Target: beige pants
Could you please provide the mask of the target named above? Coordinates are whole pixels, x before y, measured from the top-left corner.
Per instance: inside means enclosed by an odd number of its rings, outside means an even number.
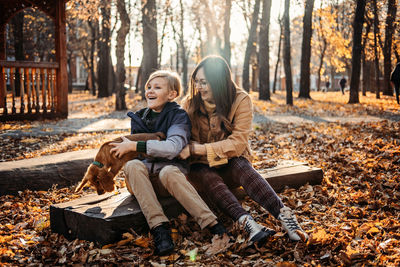
[[[217,222],[217,218],[202,199],[194,188],[187,180],[184,174],[175,166],[169,165],[162,168],[159,174],[159,179],[150,179],[147,167],[139,160],[131,160],[125,164],[124,169],[126,177],[126,183],[128,191],[135,196],[148,223],[151,229],[159,225],[164,222],[168,222],[168,218],[164,214],[162,207],[157,198],[157,195],[162,196],[173,196],[189,213],[195,219],[202,229],[208,226],[214,226]]]

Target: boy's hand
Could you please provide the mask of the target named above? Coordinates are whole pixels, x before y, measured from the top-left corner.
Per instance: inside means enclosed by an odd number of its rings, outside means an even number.
[[[179,158],[180,158],[184,160],[188,158],[191,155],[190,150],[190,145],[186,145],[181,152],[180,151]]]
[[[114,151],[116,157],[120,158],[125,154],[131,151],[136,151],[137,146],[137,142],[136,141],[132,141],[128,139],[125,137],[121,137],[123,141],[120,143],[110,143],[111,147],[112,145],[113,147],[110,151],[111,155]]]

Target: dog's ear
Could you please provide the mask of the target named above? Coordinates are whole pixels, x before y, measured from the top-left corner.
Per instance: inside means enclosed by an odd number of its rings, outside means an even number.
[[[90,176],[92,176],[89,172],[89,168],[82,180],[79,184],[75,190],[75,194],[76,193],[82,190],[83,188],[88,182],[92,177]]]
[[[90,165],[87,170],[82,180],[75,190],[75,194],[76,193],[82,190],[87,183],[93,184],[94,177],[97,176],[98,171],[97,170],[97,166],[91,165]]]

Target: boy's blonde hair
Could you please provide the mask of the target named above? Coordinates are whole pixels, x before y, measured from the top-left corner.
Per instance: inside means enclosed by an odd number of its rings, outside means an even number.
[[[167,81],[168,90],[173,90],[177,92],[177,98],[180,94],[182,89],[181,82],[179,75],[175,72],[167,70],[157,70],[151,74],[145,85],[145,88],[147,88],[149,82],[155,78],[165,78]]]

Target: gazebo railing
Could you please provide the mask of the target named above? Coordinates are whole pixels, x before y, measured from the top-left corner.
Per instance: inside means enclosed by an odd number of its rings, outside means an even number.
[[[59,64],[54,62],[40,62],[18,61],[0,61],[0,120],[38,119],[44,117],[55,117],[57,108],[57,92],[56,77]]]

